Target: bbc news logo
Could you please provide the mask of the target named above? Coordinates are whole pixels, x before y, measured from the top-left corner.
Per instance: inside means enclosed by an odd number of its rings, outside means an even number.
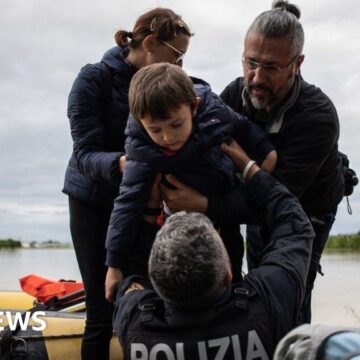
[[[11,331],[15,331],[16,329],[20,329],[25,332],[28,329],[30,320],[32,321],[32,325],[29,327],[34,331],[43,331],[46,327],[46,321],[40,317],[45,317],[45,311],[37,311],[32,313],[29,311],[24,313],[22,312],[0,311],[0,332],[4,330],[4,319],[7,318],[7,323]]]

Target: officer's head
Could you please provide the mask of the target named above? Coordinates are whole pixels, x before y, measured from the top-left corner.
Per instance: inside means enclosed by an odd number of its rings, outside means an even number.
[[[304,59],[302,53],[304,42],[304,32],[301,23],[299,22],[300,14],[300,10],[294,5],[282,0],[275,0],[273,4],[273,9],[262,13],[253,21],[248,30],[245,38],[243,58],[244,81],[248,94],[253,105],[256,109],[268,111],[284,99],[294,84],[295,76],[300,73],[300,67]]]
[[[158,233],[154,242],[149,261],[149,273],[151,281],[155,289],[164,300],[182,306],[196,306],[220,295],[231,280],[230,261],[222,240],[207,217],[198,213],[191,213],[181,212],[171,216]]]

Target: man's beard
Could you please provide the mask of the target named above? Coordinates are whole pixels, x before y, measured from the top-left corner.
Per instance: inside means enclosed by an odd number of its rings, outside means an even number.
[[[249,86],[245,85],[248,92],[249,97],[253,107],[257,110],[264,110],[269,111],[282,101],[288,93],[292,87],[294,83],[294,76],[290,75],[284,87],[276,94],[268,87],[261,84],[251,83]],[[250,93],[253,88],[257,88],[266,91],[269,95],[268,97],[260,96],[254,96]]]

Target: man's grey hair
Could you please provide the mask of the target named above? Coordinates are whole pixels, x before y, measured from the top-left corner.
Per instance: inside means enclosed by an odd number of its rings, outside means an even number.
[[[272,9],[262,13],[257,17],[255,19],[248,29],[247,34],[251,32],[256,32],[267,38],[287,38],[291,41],[292,47],[292,56],[301,55],[304,44],[304,33],[303,28],[299,20],[301,15],[300,9],[295,5],[283,0],[275,0],[272,5]]]
[[[157,293],[166,301],[183,306],[196,306],[200,303],[208,301],[220,294],[225,288],[225,280],[230,267],[229,257],[222,241],[209,219],[204,214],[180,212],[169,217],[165,224],[158,233],[153,245],[149,260],[149,273],[150,279]]]

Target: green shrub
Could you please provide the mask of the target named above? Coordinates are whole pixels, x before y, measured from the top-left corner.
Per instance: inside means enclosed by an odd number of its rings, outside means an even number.
[[[360,251],[360,234],[358,233],[359,234],[342,235],[330,236],[327,242],[327,244],[325,250],[345,250],[356,251]]]
[[[10,239],[0,239],[0,249],[2,248],[6,249],[10,249],[21,248],[22,246],[21,241],[14,240],[9,238]]]

